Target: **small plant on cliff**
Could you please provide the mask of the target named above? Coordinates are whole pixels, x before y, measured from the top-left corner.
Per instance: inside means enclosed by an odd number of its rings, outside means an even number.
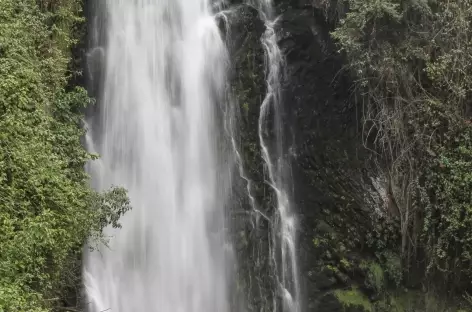
[[[371,303],[367,297],[355,287],[347,290],[336,290],[334,293],[335,296],[339,301],[342,305],[348,308],[361,308],[363,312],[373,312],[373,307]]]
[[[364,261],[360,264],[360,268],[364,270],[366,274],[366,286],[370,288],[375,290],[377,293],[381,293],[384,289],[385,286],[384,271],[380,265],[376,262],[373,261],[369,262]]]
[[[403,271],[401,262],[401,258],[396,254],[390,251],[386,251],[383,255],[385,259],[385,263],[384,265],[386,274],[389,280],[395,284],[397,287],[401,284],[403,277]]]

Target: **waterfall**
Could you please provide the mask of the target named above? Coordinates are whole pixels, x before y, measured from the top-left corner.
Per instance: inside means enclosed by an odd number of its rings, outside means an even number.
[[[133,209],[122,218],[122,229],[107,228],[105,233],[109,239],[108,246],[87,254],[84,276],[89,312],[109,311],[114,312],[146,311],[175,312],[223,312],[230,311],[228,289],[229,280],[225,233],[225,207],[229,190],[230,168],[221,135],[221,102],[224,98],[226,59],[226,51],[211,9],[220,6],[223,1],[197,0],[99,0],[95,6],[100,8],[96,18],[103,29],[96,30],[102,36],[100,49],[104,67],[100,83],[99,107],[93,122],[92,138],[87,137],[101,156],[100,161],[89,165],[94,185],[100,190],[117,184],[128,189]]]
[[[290,163],[284,152],[284,129],[282,117],[283,109],[281,95],[281,80],[284,64],[284,59],[277,41],[276,27],[278,20],[274,13],[272,0],[251,0],[252,4],[259,9],[260,15],[265,25],[265,31],[261,39],[265,54],[266,80],[266,94],[261,105],[258,128],[259,137],[262,153],[262,157],[266,167],[270,185],[276,195],[276,210],[272,222],[273,241],[270,250],[272,260],[283,305],[282,310],[290,312],[299,312],[301,308],[300,303],[300,290],[296,250],[296,217],[293,211],[289,190],[290,186]],[[277,304],[274,297],[273,308],[277,312]]]

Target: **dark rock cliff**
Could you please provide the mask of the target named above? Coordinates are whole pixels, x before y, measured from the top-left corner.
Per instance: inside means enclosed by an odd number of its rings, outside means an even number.
[[[369,295],[369,287],[365,285],[366,270],[359,269],[360,262],[370,258],[373,250],[366,245],[366,237],[372,229],[374,210],[382,210],[382,197],[372,183],[376,174],[369,166],[368,155],[362,143],[358,110],[352,97],[351,82],[343,68],[344,62],[328,33],[334,28],[326,17],[326,11],[313,5],[311,1],[286,1],[278,0],[277,11],[280,17],[277,29],[280,47],[285,57],[285,75],[283,83],[284,127],[289,144],[284,147],[292,161],[293,191],[294,202],[299,218],[299,261],[303,302],[302,310],[324,312],[347,311],[362,311],[369,308],[370,302],[366,298],[367,306],[345,303],[338,299],[343,293],[336,295],[336,291],[360,287],[362,291],[355,291],[354,296]],[[257,123],[260,105],[265,93],[263,52],[259,39],[265,29],[255,10],[249,6],[239,5],[230,24],[232,71],[232,90],[240,108],[240,147],[248,176],[252,181],[252,191],[261,210],[271,215],[273,207],[273,195],[264,181],[263,169],[257,133]],[[250,306],[254,310],[270,310],[271,282],[268,254],[270,227],[262,217],[257,226],[248,226],[250,217],[244,226],[237,227],[237,252],[243,261],[239,261]],[[246,212],[250,210],[248,202],[242,204]],[[241,180],[241,187],[245,188],[245,182]]]

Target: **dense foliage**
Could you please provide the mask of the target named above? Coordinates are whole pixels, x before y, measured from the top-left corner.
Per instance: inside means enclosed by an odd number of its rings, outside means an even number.
[[[413,267],[422,267],[428,282],[425,287],[443,288],[455,294],[461,294],[471,289],[472,239],[472,129],[470,123],[472,80],[472,1],[466,0],[348,0],[348,14],[342,18],[333,34],[347,58],[349,66],[356,80],[356,92],[363,108],[365,145],[375,156],[373,160],[380,174],[385,176],[390,218],[399,218],[399,231],[401,238],[398,244],[406,273]]]
[[[46,311],[69,304],[67,296],[80,284],[80,263],[82,248],[88,237],[100,238],[101,229],[108,224],[118,226],[118,217],[129,209],[129,203],[125,191],[119,187],[104,194],[98,194],[89,188],[84,166],[93,156],[87,153],[81,145],[83,108],[92,102],[82,88],[68,89],[70,50],[75,43],[76,25],[81,22],[79,1],[73,0],[43,1],[30,0],[0,0],[0,311]]]

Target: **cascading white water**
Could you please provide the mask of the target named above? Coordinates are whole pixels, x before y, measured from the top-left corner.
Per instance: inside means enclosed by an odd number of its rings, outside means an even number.
[[[225,176],[219,169],[224,158],[220,153],[217,107],[224,91],[226,58],[225,46],[220,37],[219,30],[210,11],[212,6],[219,3],[208,0],[99,0],[104,4],[106,17],[105,72],[101,99],[99,125],[94,127],[93,140],[101,159],[90,166],[96,188],[103,189],[113,185],[121,185],[128,189],[133,209],[122,218],[122,230],[107,229],[105,234],[110,235],[109,247],[88,255],[84,276],[90,312],[108,311],[117,312],[145,311],[174,312],[224,312],[229,310],[225,264],[224,211],[226,189]]]
[[[249,0],[258,8],[266,29],[261,39],[265,54],[266,79],[266,95],[261,105],[258,129],[263,159],[267,169],[269,182],[276,196],[276,206],[277,210],[272,222],[273,232],[273,242],[271,248],[271,255],[276,272],[277,280],[283,303],[283,311],[299,312],[301,308],[300,297],[300,290],[296,250],[296,217],[293,211],[288,190],[290,186],[289,171],[289,162],[283,152],[284,141],[282,120],[281,83],[282,70],[284,65],[284,58],[278,45],[275,27],[277,22],[274,12],[272,0]],[[273,116],[272,125],[272,148],[269,147],[269,132],[268,125],[270,116]],[[275,312],[278,308],[275,299],[273,305]]]

